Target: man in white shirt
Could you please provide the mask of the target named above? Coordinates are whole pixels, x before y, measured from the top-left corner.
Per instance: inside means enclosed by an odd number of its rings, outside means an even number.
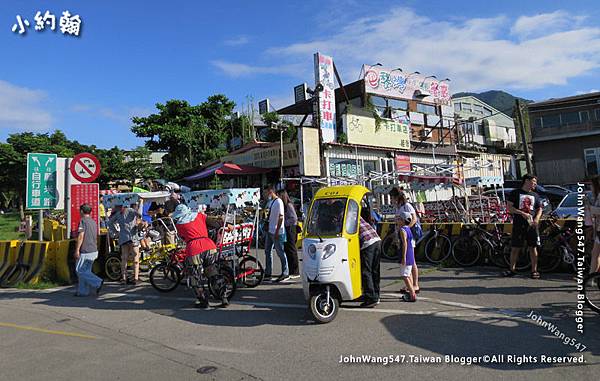
[[[289,272],[287,260],[284,249],[284,243],[286,239],[284,220],[284,208],[283,201],[277,196],[273,186],[267,186],[265,189],[265,196],[268,202],[268,206],[270,201],[268,217],[268,234],[266,235],[265,248],[266,261],[265,272],[265,280],[270,280],[272,276],[272,255],[271,253],[273,246],[281,261],[282,273],[275,281],[278,282],[284,281],[289,279]]]

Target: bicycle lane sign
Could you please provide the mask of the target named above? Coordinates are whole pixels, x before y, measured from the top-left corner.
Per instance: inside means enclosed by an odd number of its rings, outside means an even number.
[[[28,153],[27,158],[26,204],[26,209],[54,209],[57,202],[56,188],[57,166],[57,154],[32,153]]]

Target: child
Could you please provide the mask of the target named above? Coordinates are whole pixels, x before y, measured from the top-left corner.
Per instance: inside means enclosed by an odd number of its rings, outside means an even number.
[[[400,269],[401,276],[405,283],[407,292],[403,296],[403,300],[407,302],[416,302],[416,295],[411,276],[412,267],[415,263],[414,256],[414,248],[412,243],[413,237],[409,226],[412,220],[411,214],[407,212],[400,212],[396,221],[398,234],[397,238],[399,241],[399,255],[401,264]]]

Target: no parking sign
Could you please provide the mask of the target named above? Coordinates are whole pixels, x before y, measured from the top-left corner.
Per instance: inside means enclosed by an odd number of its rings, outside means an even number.
[[[72,159],[70,167],[71,174],[78,180],[85,183],[90,183],[97,179],[100,174],[100,164],[97,158],[93,155],[89,153],[82,153],[77,155]]]

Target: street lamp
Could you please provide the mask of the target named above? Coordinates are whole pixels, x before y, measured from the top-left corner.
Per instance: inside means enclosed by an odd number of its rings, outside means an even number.
[[[361,77],[364,73],[364,67],[367,66],[369,67],[369,69],[376,66],[384,66],[379,62],[372,65],[363,65],[363,67],[361,67],[361,72],[359,74],[358,79],[361,79]]]

